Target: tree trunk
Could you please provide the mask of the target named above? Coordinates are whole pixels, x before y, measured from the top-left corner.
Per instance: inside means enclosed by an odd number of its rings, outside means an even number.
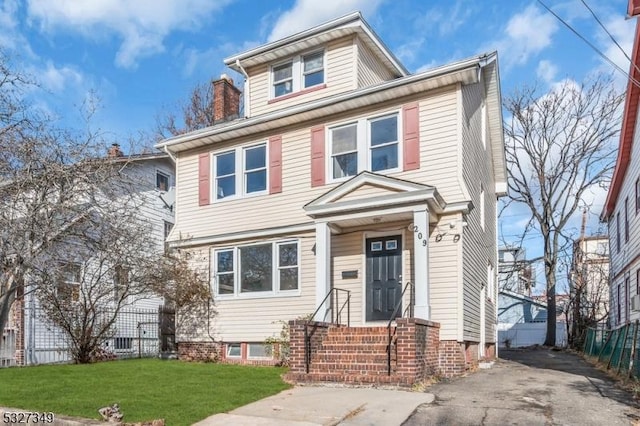
[[[546,338],[544,344],[546,346],[556,346],[556,290],[555,286],[556,282],[555,271],[555,267],[549,262],[545,262],[545,272],[547,288],[546,287],[547,297],[547,329]]]

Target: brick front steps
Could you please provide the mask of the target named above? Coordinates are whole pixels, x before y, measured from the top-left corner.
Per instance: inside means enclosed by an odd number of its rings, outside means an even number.
[[[397,324],[392,328],[391,353],[391,375],[388,369],[388,352],[389,340],[387,327],[347,327],[315,322],[297,321],[290,322],[291,344],[290,370],[285,379],[294,382],[335,382],[353,384],[388,384],[408,386],[439,373],[439,323],[411,318],[397,320]],[[306,373],[305,350],[305,326],[310,337],[311,359],[309,366],[309,373]]]

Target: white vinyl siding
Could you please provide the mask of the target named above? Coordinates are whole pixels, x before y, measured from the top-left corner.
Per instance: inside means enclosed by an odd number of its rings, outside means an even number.
[[[202,272],[207,271],[211,263],[210,254],[226,247],[289,240],[299,240],[300,274],[300,288],[297,295],[292,297],[232,298],[214,298],[215,302],[209,313],[209,330],[207,330],[207,310],[199,311],[191,316],[186,312],[181,319],[183,326],[177,330],[176,341],[202,341],[209,340],[211,336],[219,340],[233,342],[263,342],[267,337],[279,335],[282,327],[281,321],[287,321],[311,314],[315,309],[315,258],[313,251],[315,240],[313,233],[289,235],[279,239],[228,242],[224,244],[200,247],[189,249],[193,267]]]
[[[482,124],[483,105],[482,98],[483,89],[481,83],[461,87],[463,104],[461,122],[463,142],[463,176],[464,182],[471,195],[475,208],[465,217],[468,225],[464,230],[464,235],[462,239],[464,296],[463,311],[463,340],[480,341],[480,305],[481,289],[485,286],[491,291],[491,282],[487,272],[489,267],[493,274],[497,263],[496,254],[496,198],[494,192],[495,184],[492,178],[492,166],[491,152],[483,147]],[[487,301],[485,306],[486,342],[491,344],[495,339],[493,325],[495,317],[495,298],[490,291],[487,295]]]
[[[219,203],[214,202],[207,206],[198,206],[198,154],[207,150],[192,151],[180,154],[177,160],[178,200],[176,209],[178,222],[173,233],[175,239],[182,234],[192,238],[205,237],[221,233],[244,232],[250,230],[313,222],[303,211],[303,206],[334,187],[336,183],[311,188],[309,148],[310,138],[310,127],[302,126],[282,134],[282,192],[265,196],[234,199]],[[428,94],[420,102],[421,168],[407,172],[399,171],[387,174],[393,177],[435,186],[447,202],[463,201],[464,197],[458,178],[458,163],[452,157],[457,151],[456,101],[455,86]],[[232,140],[219,145],[216,151],[223,152],[235,146],[241,146],[255,140],[250,135],[246,139]],[[354,111],[351,121],[375,115],[376,110],[363,112]],[[401,105],[387,105],[382,112],[398,109]]]
[[[369,86],[393,79],[395,74],[380,62],[366,45],[358,38],[355,41],[357,52],[357,79],[358,87],[365,87]]]
[[[617,301],[614,287],[620,283],[623,287],[622,295],[624,298],[624,275],[629,272],[631,276],[630,296],[636,295],[636,272],[640,265],[640,214],[635,210],[636,182],[640,177],[640,120],[637,120],[634,132],[634,139],[630,155],[629,164],[617,200],[615,207],[608,223],[609,235],[612,285],[610,309],[615,310]],[[625,202],[627,198],[628,234],[628,241],[626,241],[625,222]],[[640,311],[631,311],[629,317],[632,322],[640,317]],[[622,320],[625,320],[625,312],[622,312]],[[618,236],[620,243],[618,247]]]
[[[268,65],[263,65],[248,69],[249,79],[249,98],[251,115],[255,116],[287,107],[351,90],[355,88],[355,76],[353,70],[354,53],[352,37],[346,37],[328,43],[325,47],[324,64],[324,82],[327,88],[279,100],[271,95],[273,81],[271,75],[272,68]],[[318,52],[313,50],[307,53]],[[269,103],[272,98],[275,102]],[[309,88],[300,87],[304,90]],[[292,94],[296,91],[292,89]]]

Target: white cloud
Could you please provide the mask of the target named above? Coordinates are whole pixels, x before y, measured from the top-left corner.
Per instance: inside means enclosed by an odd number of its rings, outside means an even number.
[[[551,83],[554,79],[558,71],[558,67],[549,60],[541,60],[538,65],[536,72],[537,77],[547,83]]]
[[[16,0],[5,0],[0,3],[0,47],[9,51],[17,51],[23,56],[33,57],[35,56],[28,41],[20,31],[18,27],[19,17],[18,18],[20,3]]]
[[[56,67],[51,61],[48,61],[43,69],[33,70],[32,74],[37,77],[39,83],[44,89],[54,93],[60,93],[70,88],[74,89],[83,86],[85,79],[81,72],[69,66]]]
[[[189,31],[198,28],[204,19],[223,7],[232,0],[166,0],[162,1],[150,0],[95,0],[89,1],[63,0],[52,1],[46,0],[28,0],[28,15],[31,20],[40,24],[42,30],[52,33],[59,30],[68,31],[76,31],[87,37],[95,38],[99,35],[115,35],[122,40],[115,62],[119,66],[127,68],[135,67],[140,58],[153,55],[163,51],[165,37],[175,30]]]
[[[531,57],[536,55],[552,44],[552,37],[558,29],[558,25],[554,17],[547,13],[542,13],[540,9],[531,5],[523,11],[512,16],[505,27],[503,36],[492,43],[488,44],[487,50],[498,49],[501,59],[507,69],[515,65],[523,65],[527,63]]]
[[[293,7],[279,16],[268,38],[269,41],[277,40],[335,18],[356,10],[360,10],[365,16],[374,13],[382,1],[382,0],[297,0]]]
[[[603,21],[604,25],[623,50],[621,50],[602,29],[598,33],[598,38],[601,44],[605,46],[603,52],[608,58],[625,72],[629,72],[630,62],[625,53],[630,57],[632,49],[635,30],[635,20],[627,20],[621,15],[611,15]],[[616,83],[620,84],[623,88],[626,86],[627,78],[620,73],[616,71]],[[602,70],[606,72],[611,72],[614,68],[608,63],[604,63]]]

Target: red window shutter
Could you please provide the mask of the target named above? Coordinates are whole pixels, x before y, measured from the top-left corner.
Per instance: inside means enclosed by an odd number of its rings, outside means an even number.
[[[198,159],[199,197],[199,206],[208,205],[210,202],[210,195],[211,191],[210,180],[210,155],[208,152],[199,155]]]
[[[403,105],[403,156],[404,170],[414,170],[420,168],[420,151],[419,128],[419,117],[418,102]]]
[[[269,138],[269,192],[270,194],[282,192],[282,136],[274,136]]]
[[[325,130],[324,126],[319,126],[311,129],[311,187],[321,186],[325,184]]]

